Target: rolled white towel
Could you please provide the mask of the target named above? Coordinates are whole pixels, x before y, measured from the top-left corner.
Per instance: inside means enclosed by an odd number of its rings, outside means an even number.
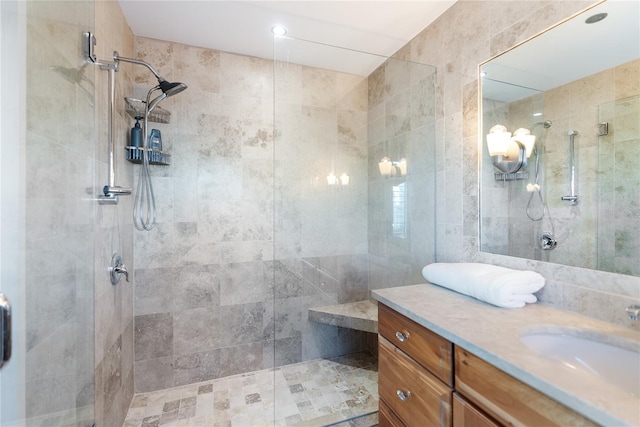
[[[512,308],[524,307],[526,303],[535,303],[538,299],[532,294],[542,289],[545,283],[544,277],[534,271],[520,271],[488,264],[472,263],[434,263],[424,267],[422,271],[423,276],[430,282],[473,297],[501,307]]]

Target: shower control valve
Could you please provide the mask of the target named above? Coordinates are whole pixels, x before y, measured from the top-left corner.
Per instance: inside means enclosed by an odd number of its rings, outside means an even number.
[[[109,268],[111,283],[114,285],[118,284],[121,278],[121,275],[124,274],[127,282],[129,282],[128,272],[125,265],[122,263],[122,259],[119,253],[115,252],[112,257],[111,264]]]
[[[540,236],[539,241],[540,245],[543,251],[544,250],[553,250],[557,245],[557,241],[552,233],[548,232],[545,232]]]

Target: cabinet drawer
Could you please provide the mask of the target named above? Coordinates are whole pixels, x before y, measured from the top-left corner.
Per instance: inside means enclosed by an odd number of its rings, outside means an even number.
[[[452,344],[447,340],[382,304],[378,304],[379,312],[378,321],[379,333],[392,343],[403,351],[449,386],[453,386],[452,366],[453,348]]]
[[[456,393],[453,393],[453,427],[502,427],[483,413],[472,404],[468,402]]]
[[[379,422],[378,427],[405,427],[404,424],[391,410],[382,400],[379,400]]]
[[[435,426],[446,427],[451,426],[451,406],[452,390],[423,368],[408,356],[383,337],[379,337],[379,396],[407,426]]]
[[[468,352],[456,346],[455,351],[455,386],[457,391],[488,414],[505,425],[522,426],[566,426],[579,427],[586,426],[591,427],[596,425],[573,411]]]

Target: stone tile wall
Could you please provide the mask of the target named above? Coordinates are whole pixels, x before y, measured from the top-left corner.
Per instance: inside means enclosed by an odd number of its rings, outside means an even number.
[[[122,275],[120,283],[112,286],[108,270],[113,253],[118,251],[129,272],[133,272],[135,267],[133,253],[132,196],[120,196],[118,205],[95,205],[95,241],[94,245],[95,291],[95,419],[98,426],[122,426],[133,392],[133,274],[128,283]],[[95,1],[95,17],[96,55],[101,60],[112,61],[113,51],[117,51],[124,57],[133,57],[133,34],[128,25],[117,1]],[[130,118],[125,111],[124,97],[131,96],[133,88],[133,64],[120,63],[119,70],[116,74],[116,104],[114,120],[114,144],[116,185],[132,188],[133,184],[134,165],[124,159],[124,148],[128,143]],[[96,90],[95,107],[95,129],[96,135],[94,192],[96,196],[102,193],[102,187],[107,184],[108,170],[108,73],[95,66],[91,71],[95,73]]]
[[[25,140],[3,141],[3,144],[21,144],[14,149],[21,155],[3,162],[15,164],[17,177],[24,176],[24,182],[2,183],[11,190],[6,194],[15,195],[20,224],[2,230],[16,246],[13,255],[17,261],[18,278],[25,282],[18,284],[20,298],[14,299],[14,350],[4,384],[16,376],[18,383],[8,389],[15,394],[2,401],[17,403],[2,414],[4,419],[13,412],[29,425],[65,420],[72,424],[93,420],[93,297],[93,241],[95,222],[91,193],[94,170],[93,70],[79,67],[83,60],[80,56],[81,31],[93,25],[93,5],[89,2],[24,2],[19,10],[22,16],[2,16],[18,26],[24,23],[26,39],[10,41],[27,48],[23,54],[25,74],[15,86],[24,89],[15,108],[15,117],[26,120],[26,126],[20,121],[16,135]],[[85,78],[79,82],[72,81],[75,72]]]
[[[636,277],[562,265],[486,253],[478,250],[478,65],[493,56],[553,25],[592,4],[592,1],[484,1],[460,0],[398,52],[395,57],[434,64],[438,69],[436,81],[436,163],[437,177],[436,201],[437,211],[436,260],[445,262],[477,260],[520,269],[532,269],[541,273],[548,281],[540,297],[543,302],[590,316],[634,328],[640,327],[629,320],[624,312],[625,307],[640,300],[640,279]]]
[[[159,222],[151,232],[136,232],[135,312],[135,349],[136,391],[147,391],[206,380],[322,356],[333,356],[363,349],[367,341],[362,333],[307,322],[307,308],[312,305],[333,304],[367,296],[366,239],[366,144],[362,131],[366,125],[366,78],[283,63],[276,71],[276,121],[279,131],[274,137],[273,118],[274,61],[137,37],[136,56],[153,64],[166,79],[185,82],[190,89],[160,104],[172,113],[170,124],[150,124],[162,132],[164,148],[173,156],[171,166],[152,166]],[[333,167],[346,167],[352,178],[349,188],[328,188],[324,183],[333,159]],[[153,84],[153,76],[144,69],[135,70],[135,95],[140,99]]]
[[[535,215],[542,215],[542,207],[536,193],[532,202],[525,186],[535,181],[535,155],[528,160],[529,179],[503,183],[492,179],[493,170],[488,154],[483,152],[483,192],[488,190],[484,197],[483,233],[495,253],[506,254],[587,268],[598,268],[638,275],[639,271],[632,260],[639,256],[637,244],[623,237],[637,227],[633,221],[633,216],[635,171],[624,166],[634,152],[634,141],[638,140],[637,128],[628,117],[638,117],[637,102],[629,98],[638,96],[637,84],[640,61],[636,60],[530,97],[497,107],[486,99],[484,112],[492,111],[489,118],[484,118],[486,129],[497,123],[505,123],[511,130],[529,126],[533,112],[544,112],[544,119],[552,120],[553,124],[548,130],[539,125],[533,130],[538,139],[536,145],[540,153],[540,173],[539,180],[549,213],[538,223],[527,218],[525,208],[531,203],[531,212]],[[559,198],[569,193],[570,171],[568,129],[578,130],[575,140],[576,190],[580,198],[578,206],[573,207]],[[543,231],[553,231],[560,244],[552,251],[541,251],[537,240]],[[597,137],[597,122],[610,121],[610,135]]]
[[[369,161],[368,172],[369,192],[368,196],[369,288],[375,289],[413,284],[423,282],[421,268],[435,261],[435,114],[434,67],[390,58],[368,77],[369,93],[368,136]],[[381,176],[378,163],[385,157],[393,162],[406,161],[406,175],[402,175],[399,165],[391,176]],[[399,192],[399,199],[394,201],[394,191]]]

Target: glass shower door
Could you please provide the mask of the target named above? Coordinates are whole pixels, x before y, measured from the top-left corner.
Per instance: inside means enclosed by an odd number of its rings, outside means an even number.
[[[372,289],[413,284],[421,282],[420,268],[433,261],[435,212],[434,187],[435,179],[434,67],[287,37],[276,37],[274,43],[274,119],[275,127],[274,162],[274,346],[275,384],[286,386],[275,395],[275,424],[325,425],[362,417],[362,425],[374,425],[378,408],[377,371],[377,336],[370,321],[365,327],[356,321],[359,310],[376,313],[376,304],[368,299]],[[353,323],[330,319],[331,309],[341,310],[347,319],[352,308]]]
[[[0,262],[1,272],[0,289],[12,304],[12,357],[0,370],[0,426],[62,425],[91,426],[94,421],[94,238],[93,223],[95,203],[92,196],[94,169],[94,69],[84,66],[81,47],[82,31],[91,31],[94,24],[93,1],[1,1],[0,6],[1,31],[0,88],[1,109],[0,128],[2,142],[0,149]]]

